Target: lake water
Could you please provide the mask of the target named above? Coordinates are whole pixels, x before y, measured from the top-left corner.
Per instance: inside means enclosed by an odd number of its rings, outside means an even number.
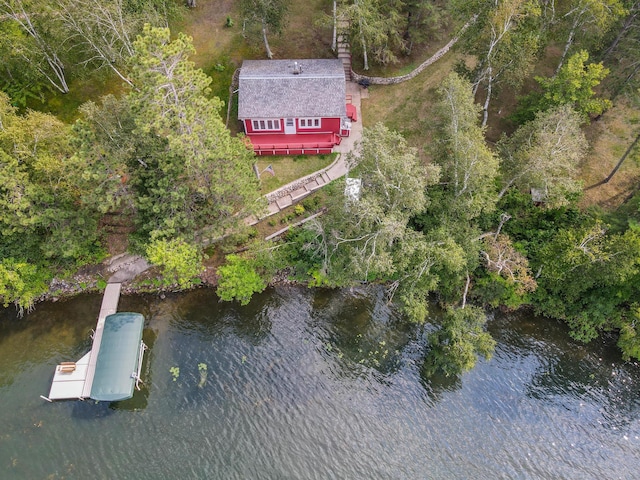
[[[90,401],[47,403],[38,397],[48,393],[55,364],[78,359],[90,348],[89,332],[94,326],[102,297],[92,294],[61,302],[43,304],[22,319],[16,319],[12,308],[0,313],[0,479],[508,479],[587,479],[640,478],[640,366],[622,362],[614,346],[604,340],[585,347],[571,340],[560,323],[522,315],[495,315],[488,325],[498,344],[494,358],[458,379],[426,378],[422,372],[428,328],[409,326],[386,306],[380,290],[327,291],[281,286],[256,297],[247,308],[219,302],[213,291],[205,289],[161,299],[156,296],[121,297],[119,310],[142,312],[148,320],[143,337],[149,346],[143,371],[144,388],[127,401],[109,404]],[[170,368],[179,367],[175,381]]]

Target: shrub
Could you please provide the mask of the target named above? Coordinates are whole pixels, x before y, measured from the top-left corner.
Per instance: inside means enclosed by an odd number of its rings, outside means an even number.
[[[184,288],[188,287],[192,283],[192,279],[203,271],[202,261],[202,257],[197,247],[188,243],[180,238],[170,240],[162,239],[153,241],[146,249],[146,254],[151,263],[160,267],[165,277],[165,284],[177,283],[179,287]]]
[[[223,300],[227,301],[238,300],[242,306],[248,304],[254,293],[263,291],[266,287],[264,280],[260,277],[251,261],[234,254],[226,256],[227,263],[218,269],[219,280],[217,291],[218,296]]]

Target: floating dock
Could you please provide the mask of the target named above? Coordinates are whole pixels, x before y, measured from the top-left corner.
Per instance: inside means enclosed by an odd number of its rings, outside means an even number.
[[[49,401],[91,398],[102,401],[123,400],[132,397],[134,386],[138,387],[143,355],[146,347],[142,339],[142,332],[144,325],[144,318],[141,314],[125,312],[117,313],[121,287],[121,283],[109,283],[105,289],[91,350],[76,362],[63,362],[56,367],[49,395],[41,398]]]

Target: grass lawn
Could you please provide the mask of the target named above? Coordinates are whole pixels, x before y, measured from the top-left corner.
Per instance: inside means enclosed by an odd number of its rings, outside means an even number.
[[[638,133],[640,122],[640,113],[637,108],[632,107],[624,98],[619,98],[612,109],[605,113],[600,120],[592,122],[584,131],[591,147],[587,156],[581,167],[580,177],[583,179],[585,188],[597,184],[608,176],[626,150],[632,143]],[[637,146],[636,151],[627,157],[625,161],[609,183],[586,190],[581,205],[585,207],[596,205],[606,210],[616,209],[632,196],[637,189],[640,178],[640,157]]]
[[[378,122],[383,122],[390,128],[399,132],[405,137],[410,145],[418,148],[419,155],[423,160],[428,158],[428,149],[433,134],[434,124],[433,106],[437,99],[437,90],[441,82],[452,69],[455,62],[459,57],[454,53],[449,53],[414,79],[400,84],[386,86],[374,85],[369,87],[369,99],[363,100],[362,109],[363,125],[368,128]]]
[[[328,166],[335,160],[337,153],[327,155],[322,155],[278,156],[273,156],[257,157],[256,162],[259,172],[261,172],[261,192],[266,194],[301,177],[308,175]],[[270,164],[276,174],[274,175],[264,171]]]

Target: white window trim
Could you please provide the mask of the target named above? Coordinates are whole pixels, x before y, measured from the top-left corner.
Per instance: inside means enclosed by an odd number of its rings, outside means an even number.
[[[298,125],[300,129],[316,129],[321,127],[321,117],[305,117],[298,119]]]
[[[281,127],[281,123],[280,119],[252,119],[251,121],[252,131],[280,131]]]

